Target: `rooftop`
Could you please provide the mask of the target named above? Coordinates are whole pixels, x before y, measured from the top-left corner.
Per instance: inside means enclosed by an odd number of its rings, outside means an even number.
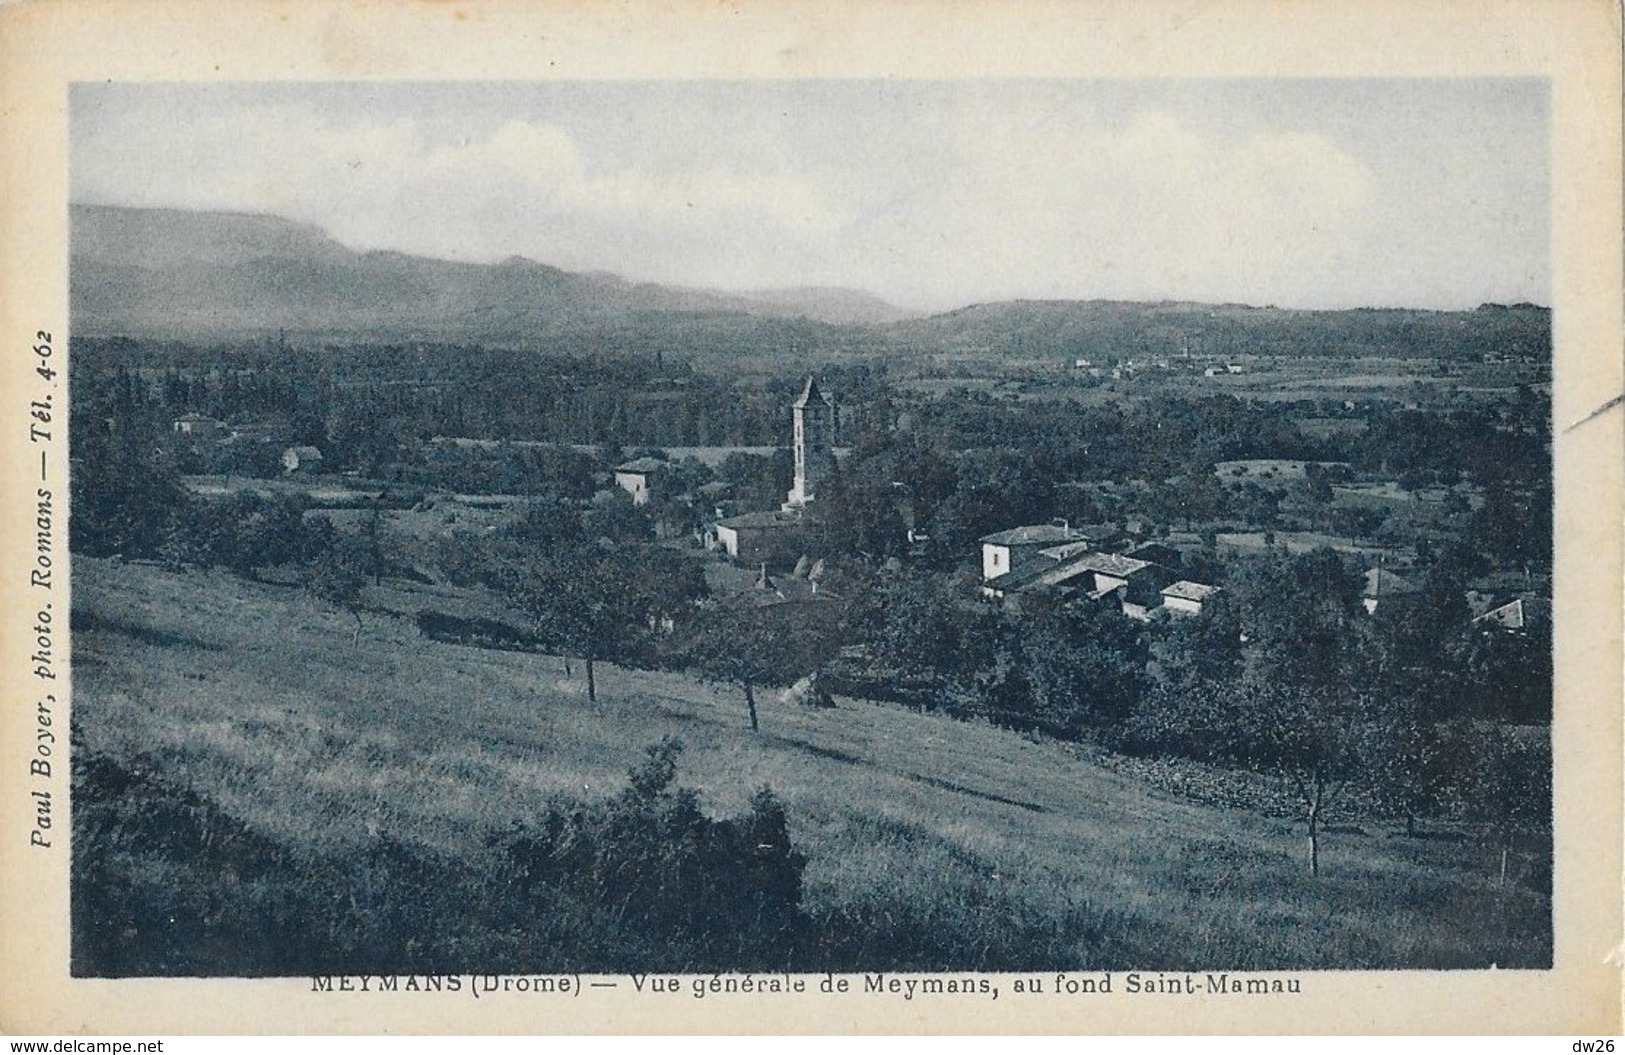
[[[1079,554],[1087,552],[1090,548],[1090,540],[1082,539],[1075,542],[1071,542],[1041,550],[1039,555],[1058,561],[1062,561]]]
[[[1038,582],[1044,576],[1056,570],[1052,565],[1037,564],[1022,567],[995,577],[985,582],[983,588],[990,591],[1005,592],[1019,591]]]
[[[1522,595],[1501,600],[1473,618],[1474,623],[1491,622],[1510,629],[1522,630],[1538,624],[1550,625],[1552,608],[1550,600],[1535,595]]]
[[[1182,560],[1181,555],[1177,549],[1164,543],[1152,541],[1138,544],[1125,550],[1123,555],[1136,559],[1146,560],[1152,563],[1169,563],[1176,564]]]
[[[662,470],[667,467],[667,462],[651,457],[641,457],[616,466],[614,471],[619,473],[648,474]]]
[[[747,513],[717,521],[717,526],[734,529],[771,528],[792,526],[801,523],[800,511],[773,510],[773,511]]]
[[[822,394],[818,388],[814,377],[809,375],[802,393],[792,406],[802,409],[810,404],[821,404],[827,406],[831,405],[827,397]]]
[[[1152,566],[1150,562],[1115,554],[1102,554],[1091,555],[1084,564],[1087,569],[1120,578],[1126,578],[1144,569]]]
[[[1161,591],[1163,596],[1193,601],[1201,601],[1217,591],[1218,587],[1191,581],[1182,580],[1169,585]]]
[[[1047,524],[1016,527],[985,536],[978,541],[986,544],[1003,545],[1032,545],[1036,544],[1057,545],[1088,540],[1084,535],[1068,527]]]

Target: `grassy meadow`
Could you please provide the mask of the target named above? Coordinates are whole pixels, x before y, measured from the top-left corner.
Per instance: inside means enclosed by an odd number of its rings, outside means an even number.
[[[76,556],[74,569],[75,971],[80,974],[253,974],[364,970],[897,969],[1238,969],[1539,967],[1550,963],[1549,895],[1522,884],[1499,885],[1493,854],[1471,841],[1404,837],[1393,823],[1343,817],[1323,840],[1322,877],[1308,875],[1301,823],[1188,800],[1075,746],[890,706],[840,698],[835,709],[813,709],[760,693],[761,733],[750,733],[742,695],[676,674],[600,667],[596,706],[557,657],[442,644],[422,638],[410,619],[374,610],[352,646],[353,620],[292,587]],[[763,784],[782,802],[795,850],[807,857],[801,888],[802,930],[782,947],[692,948],[655,941],[632,921],[513,883],[497,849],[502,836],[564,804],[595,804],[621,792],[648,747],[668,736],[682,740],[676,779],[711,817],[741,815]]]

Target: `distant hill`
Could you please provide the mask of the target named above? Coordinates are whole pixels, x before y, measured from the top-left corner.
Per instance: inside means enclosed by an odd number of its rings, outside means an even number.
[[[1477,310],[1452,312],[1388,308],[1305,310],[1188,302],[1018,301],[974,305],[926,318],[902,322],[890,328],[891,338],[903,347],[980,353],[1005,357],[1117,358],[1194,356],[1354,356],[1463,358],[1491,355],[1542,360],[1551,354],[1550,309],[1535,305],[1482,305]]]
[[[1489,305],[1467,312],[1378,309],[1318,311],[1183,302],[1005,301],[919,317],[863,291],[826,287],[728,292],[635,282],[607,272],[574,273],[518,256],[492,265],[348,248],[315,227],[267,215],[74,205],[71,214],[71,305],[74,330],[83,335],[124,335],[200,339],[275,333],[359,339],[512,342],[546,341],[556,347],[670,354],[728,362],[748,356],[770,359],[947,352],[1002,358],[1113,358],[1245,355],[1546,358],[1550,353],[1550,311],[1537,305]]]
[[[921,314],[901,308],[864,291],[835,287],[806,287],[799,288],[740,291],[733,295],[784,315],[794,315],[839,324],[887,324],[917,317]]]
[[[457,262],[390,252],[360,252],[340,244],[318,228],[267,215],[74,205],[71,212],[71,304],[75,329],[82,333],[196,337],[235,335],[283,329],[305,333],[460,339],[527,338],[567,329],[599,328],[667,313],[727,315],[841,324],[892,320],[908,314],[860,291],[824,289],[735,294],[633,282],[609,273],[574,273],[516,256],[495,265]]]

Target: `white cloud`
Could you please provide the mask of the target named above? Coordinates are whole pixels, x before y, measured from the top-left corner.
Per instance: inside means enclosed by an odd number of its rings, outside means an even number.
[[[509,120],[484,137],[430,145],[411,120],[339,124],[298,106],[266,106],[173,128],[156,122],[128,130],[119,140],[117,160],[89,146],[75,164],[75,196],[83,200],[272,212],[318,223],[338,238],[369,247],[385,246],[469,258],[490,258],[512,253],[586,255],[594,243],[644,243],[657,259],[663,242],[706,243],[706,233],[753,232],[755,237],[778,243],[823,239],[840,228],[845,218],[819,188],[793,173],[732,168],[721,160],[669,171],[630,167],[596,170],[568,129],[553,125]],[[637,272],[639,259],[570,262]],[[704,268],[704,261],[687,261],[687,269]]]
[[[858,285],[903,302],[935,307],[1006,297],[1180,298],[1302,304],[1404,302],[1417,289],[1470,302],[1478,286],[1504,294],[1544,282],[1543,171],[1517,167],[1519,154],[1468,140],[1435,144],[1440,126],[1371,111],[1389,135],[1365,136],[1255,113],[1240,121],[1188,103],[1088,105],[1088,90],[939,87],[872,93],[852,85],[821,96],[822,89],[713,91],[700,102],[658,87],[607,94],[580,86],[542,105],[521,95],[487,112],[418,110],[409,92],[386,96],[380,113],[317,93],[309,101],[155,95],[129,86],[77,114],[72,184],[77,200],[271,212],[318,224],[347,244],[470,259],[521,254],[572,269],[610,269],[634,278],[731,287],[809,284]]]
[[[899,251],[923,296],[933,287],[988,287],[999,295],[1144,297],[1165,296],[1265,298],[1302,268],[1334,266],[1363,238],[1375,181],[1360,161],[1324,137],[1299,134],[1258,134],[1234,141],[1199,134],[1165,113],[1142,114],[1120,129],[1088,129],[1074,136],[1031,142],[1016,150],[1008,139],[995,151],[963,150],[958,171],[905,214],[891,218],[891,238],[900,243],[933,231],[946,253],[919,271],[920,255]]]

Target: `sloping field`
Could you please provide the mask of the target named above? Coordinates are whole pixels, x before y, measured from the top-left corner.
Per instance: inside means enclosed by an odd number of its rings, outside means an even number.
[[[88,751],[148,769],[212,802],[268,844],[311,857],[352,858],[387,838],[479,866],[491,836],[535,817],[559,796],[591,801],[618,792],[647,746],[670,734],[684,741],[677,778],[712,816],[738,814],[764,783],[785,803],[794,847],[808,856],[802,905],[822,931],[842,938],[828,966],[884,968],[1301,968],[1534,966],[1550,962],[1548,899],[1534,890],[1498,885],[1489,858],[1472,844],[1404,838],[1373,822],[1326,836],[1319,880],[1304,868],[1302,828],[1285,821],[1190,803],[1102,766],[1070,746],[897,708],[842,699],[834,711],[801,707],[761,693],[762,732],[751,734],[739,693],[713,690],[681,675],[601,668],[596,707],[556,658],[435,643],[421,638],[408,619],[374,614],[353,648],[350,620],[291,588],[245,582],[217,572],[185,572],[75,558],[75,719]],[[253,898],[246,882],[229,896]]]

